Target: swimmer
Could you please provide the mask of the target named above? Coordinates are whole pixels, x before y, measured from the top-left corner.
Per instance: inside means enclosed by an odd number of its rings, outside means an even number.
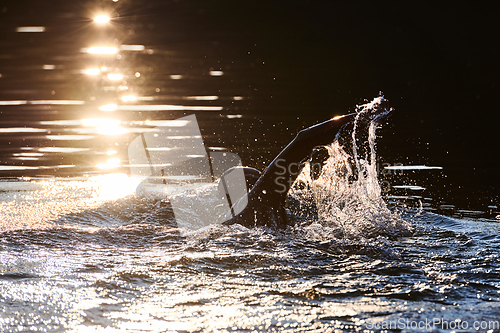
[[[386,109],[387,101],[381,97],[373,112],[361,117],[356,113],[336,117],[303,130],[281,151],[261,175],[258,170],[251,168],[244,168],[245,176],[249,190],[244,199],[236,202],[235,206],[242,202],[246,203],[245,209],[233,209],[239,213],[223,223],[224,225],[240,224],[248,227],[259,226],[266,226],[274,228],[283,228],[287,226],[287,215],[284,207],[287,193],[300,172],[297,167],[307,160],[317,165],[323,165],[329,156],[327,151],[323,147],[331,143],[335,140],[340,129],[344,126],[355,121],[357,126],[368,124],[372,121],[382,121],[393,109]],[[316,168],[311,168],[311,178],[317,179],[321,171]]]
[[[356,114],[350,114],[345,116],[340,116],[300,131],[297,135],[276,157],[261,175],[258,170],[251,168],[244,168],[247,185],[250,190],[247,194],[246,207],[238,214],[222,224],[229,225],[238,223],[248,227],[268,225],[269,227],[282,228],[288,224],[284,207],[287,193],[299,173],[297,169],[300,164],[313,156],[323,162],[326,160],[324,153],[319,150],[315,150],[316,147],[324,146],[333,142],[338,132],[342,127],[355,119]],[[296,165],[296,171],[289,166]]]

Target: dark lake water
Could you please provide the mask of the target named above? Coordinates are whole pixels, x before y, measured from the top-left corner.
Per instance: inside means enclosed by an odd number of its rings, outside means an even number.
[[[499,162],[496,129],[497,51],[489,49],[490,37],[495,36],[494,15],[472,5],[428,8],[411,4],[388,8],[306,1],[272,2],[110,0],[73,2],[8,1],[0,7],[0,329],[6,332],[199,332],[203,331],[418,332],[500,332]],[[354,155],[349,133],[329,147],[331,155],[318,181],[302,174],[287,200],[289,227],[282,230],[213,224],[207,216],[195,216],[201,224],[184,223],[160,188],[152,186],[151,193],[135,193],[140,180],[135,179],[131,142],[154,140],[155,132],[174,141],[193,140],[203,151],[183,153],[187,156],[237,156],[243,165],[263,170],[300,130],[338,115],[360,111],[359,106],[377,97],[381,90],[395,110],[372,137],[359,129],[359,155]],[[217,182],[201,188],[185,179],[175,182],[181,199],[194,204],[185,213],[194,217],[194,207],[212,207],[208,197],[217,187]],[[182,133],[185,118],[196,116],[194,131]],[[148,167],[158,150],[151,146],[142,157]],[[354,175],[345,176],[345,165],[355,165]],[[98,15],[110,16],[110,22],[94,22]]]

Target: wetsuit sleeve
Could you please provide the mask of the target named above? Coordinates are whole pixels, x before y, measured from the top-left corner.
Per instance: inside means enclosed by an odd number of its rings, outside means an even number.
[[[263,191],[265,197],[272,201],[284,201],[288,191],[300,172],[299,164],[309,156],[314,147],[325,145],[332,143],[341,127],[355,119],[356,113],[343,116],[337,117],[300,131],[297,135],[276,157],[267,168],[254,186],[252,190],[251,196],[257,195],[262,198]]]

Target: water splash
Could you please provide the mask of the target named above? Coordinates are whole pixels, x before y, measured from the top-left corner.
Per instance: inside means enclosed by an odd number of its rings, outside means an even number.
[[[312,190],[312,197],[317,208],[318,221],[307,227],[306,232],[316,239],[323,240],[343,238],[356,239],[377,237],[381,235],[394,237],[411,234],[413,227],[396,213],[389,210],[382,198],[381,191],[377,176],[376,131],[380,126],[381,122],[393,110],[386,107],[387,101],[381,96],[376,98],[371,102],[357,107],[357,115],[353,125],[342,129],[333,143],[327,147],[329,155],[317,179],[312,180],[308,171],[304,172],[299,179],[308,183],[308,187]],[[300,193],[302,197],[304,201],[304,194]]]

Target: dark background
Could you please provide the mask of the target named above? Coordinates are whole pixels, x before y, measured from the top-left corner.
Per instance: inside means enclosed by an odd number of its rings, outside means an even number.
[[[87,14],[96,6],[112,9],[116,15],[114,30],[125,44],[143,44],[157,51],[154,57],[141,63],[149,68],[149,81],[142,84],[146,95],[159,86],[173,94],[193,94],[242,95],[246,99],[240,104],[221,100],[225,112],[245,115],[239,123],[229,125],[216,115],[199,114],[200,122],[207,144],[224,144],[239,154],[246,164],[262,169],[300,129],[336,115],[353,111],[356,105],[377,96],[381,90],[396,111],[384,128],[380,130],[379,151],[381,162],[443,166],[439,178],[420,173],[414,177],[435,181],[433,189],[443,201],[471,208],[497,204],[500,186],[499,167],[497,95],[499,91],[498,7],[476,2],[355,3],[324,1],[170,1],[119,0],[116,4],[110,1],[68,2],[64,1],[8,1],[2,3],[0,17],[0,74],[0,92],[2,100],[25,98],[40,99],[49,98],[48,91],[57,88],[59,98],[76,98],[86,94],[71,88],[71,84],[81,84],[76,80],[44,81],[26,67],[44,57],[53,60],[56,54],[74,55],[67,63],[77,67],[79,48],[89,40],[93,32]],[[15,33],[15,27],[21,25],[45,25],[49,29],[41,36],[25,37]],[[201,79],[172,84],[164,78],[167,73],[197,74]],[[32,87],[37,91],[31,96],[11,96],[8,92],[13,86]],[[209,69],[223,70],[225,74],[217,84],[207,81],[206,74]],[[0,143],[2,159],[8,159],[10,149],[4,138]],[[0,122],[18,119],[4,107]],[[54,86],[42,88],[48,82]],[[129,61],[141,62],[138,57]]]

